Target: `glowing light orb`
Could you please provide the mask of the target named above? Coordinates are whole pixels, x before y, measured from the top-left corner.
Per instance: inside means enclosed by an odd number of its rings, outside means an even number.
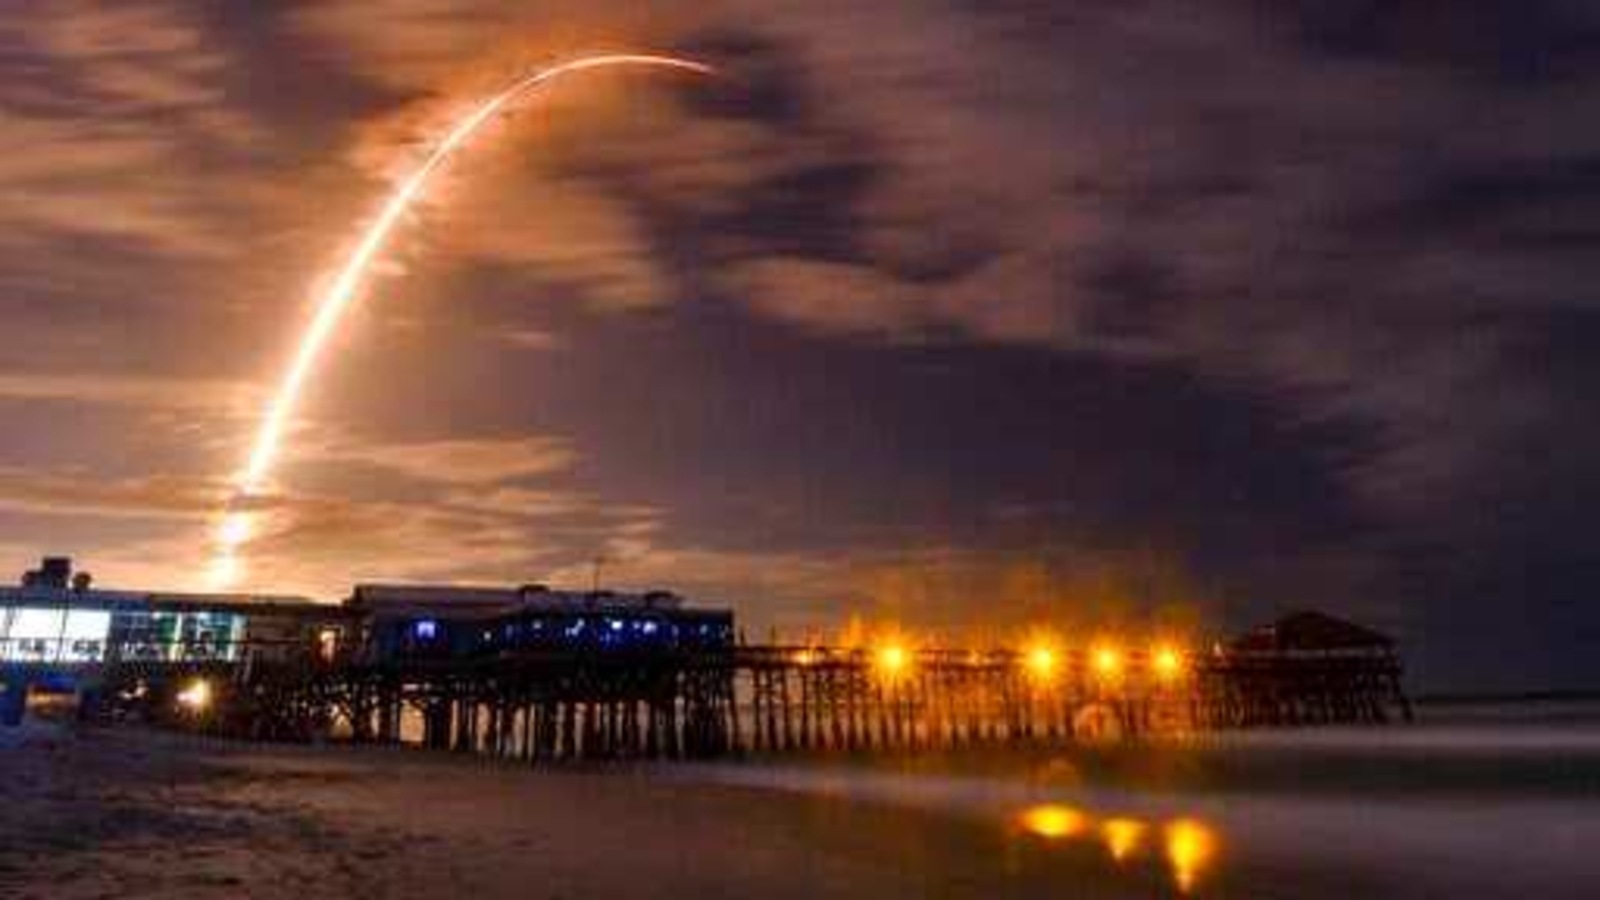
[[[217,539],[219,543],[229,546],[235,546],[242,545],[250,539],[253,533],[253,521],[248,513],[236,511],[230,511],[224,516],[217,529]]]
[[[874,660],[879,673],[890,679],[899,677],[909,668],[911,660],[910,652],[903,645],[896,643],[891,643],[878,648]]]
[[[1214,831],[1199,821],[1191,819],[1179,819],[1168,824],[1165,829],[1166,855],[1172,870],[1174,881],[1180,891],[1189,892],[1203,873],[1215,864],[1219,841]]]
[[[249,510],[239,509],[227,509],[216,524],[213,537],[215,551],[208,564],[205,576],[206,587],[210,589],[223,589],[239,581],[243,575],[244,567],[240,558],[244,547],[252,540],[256,531],[255,514]]]
[[[1092,652],[1091,663],[1096,674],[1101,678],[1107,680],[1112,680],[1120,676],[1123,664],[1122,655],[1116,648],[1108,645],[1102,645]]]
[[[1151,655],[1151,665],[1157,677],[1163,681],[1171,682],[1180,678],[1183,674],[1184,663],[1182,653],[1175,647],[1163,644],[1154,648]]]
[[[180,708],[193,713],[203,712],[211,706],[213,699],[212,687],[206,679],[196,679],[175,695],[175,699]]]
[[[1042,804],[1025,809],[1018,818],[1019,824],[1025,831],[1048,840],[1059,840],[1069,838],[1083,833],[1089,827],[1089,819],[1083,812],[1069,806],[1058,804]]]
[[[1046,645],[1036,645],[1027,651],[1025,658],[1025,664],[1030,675],[1041,681],[1047,681],[1056,673],[1058,666],[1058,658],[1054,649]]]

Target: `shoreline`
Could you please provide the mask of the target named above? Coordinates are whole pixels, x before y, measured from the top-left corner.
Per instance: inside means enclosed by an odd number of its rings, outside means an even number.
[[[1600,751],[1531,755],[1522,777],[1511,777],[1504,754],[1458,749],[1455,763],[1431,750],[1428,727],[1354,734],[1248,735],[1202,747],[1129,750],[1100,760],[1082,751],[990,758],[986,767],[949,759],[764,760],[711,764],[571,764],[539,769],[503,760],[398,748],[262,745],[128,727],[73,729],[40,722],[0,740],[0,894],[19,897],[431,897],[859,897],[1176,896],[1179,892],[1161,836],[1176,821],[1195,821],[1213,828],[1221,849],[1212,867],[1191,881],[1188,896],[1587,896],[1600,879],[1583,848],[1600,840]],[[1102,831],[1112,821],[1141,823],[1145,841],[1128,859],[1114,860]],[[1052,809],[1063,826],[1049,838],[1018,826],[1019,816],[1037,807]],[[1471,732],[1485,738],[1524,734],[1514,728]],[[1387,782],[1362,779],[1397,766]],[[1177,778],[1155,777],[1163,766],[1177,766]]]

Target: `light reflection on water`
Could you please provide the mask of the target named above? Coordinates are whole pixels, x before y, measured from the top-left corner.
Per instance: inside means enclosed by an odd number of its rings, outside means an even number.
[[[1190,892],[1204,874],[1215,866],[1220,842],[1216,829],[1194,817],[1181,817],[1167,822],[1161,829],[1166,858],[1174,884],[1180,892]],[[1024,808],[1015,818],[1017,825],[1028,834],[1049,841],[1062,841],[1089,835],[1094,824],[1092,817],[1082,810],[1059,803],[1043,803]],[[1099,835],[1111,860],[1120,864],[1138,856],[1150,825],[1142,820],[1128,816],[1106,817],[1093,832]]]
[[[1108,852],[1115,862],[1123,862],[1135,856],[1140,850],[1147,827],[1142,821],[1128,817],[1113,817],[1105,821],[1101,827],[1101,833]]]
[[[1167,856],[1172,868],[1174,879],[1180,891],[1188,892],[1192,889],[1200,874],[1214,863],[1216,852],[1217,840],[1212,829],[1197,820],[1181,819],[1167,824],[1165,831]]]
[[[1023,828],[1034,835],[1050,840],[1074,837],[1085,831],[1089,823],[1088,817],[1074,808],[1059,804],[1041,804],[1024,810],[1020,817],[1020,822]]]
[[[1422,709],[1422,723],[1407,728],[1228,732],[1194,736],[1180,744],[1099,751],[934,760],[915,765],[782,765],[673,768],[673,778],[692,778],[932,813],[981,824],[1046,861],[1101,868],[1133,896],[1178,892],[1166,825],[1181,818],[1201,823],[1213,833],[1210,842],[1195,842],[1192,831],[1178,830],[1177,850],[1194,898],[1214,894],[1342,899],[1361,896],[1451,896],[1593,900],[1600,895],[1600,855],[1587,849],[1600,846],[1600,704],[1519,705],[1509,710]],[[1019,825],[1021,811],[1045,803],[1066,803],[1090,816],[1088,828],[1074,837],[1046,840]],[[1132,839],[1117,817],[1143,826]]]

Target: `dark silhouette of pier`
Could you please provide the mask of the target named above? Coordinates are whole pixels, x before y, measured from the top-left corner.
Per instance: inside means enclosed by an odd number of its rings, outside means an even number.
[[[1134,740],[1218,728],[1374,723],[1409,717],[1397,657],[1381,654],[1293,659],[1246,659],[1224,653],[1186,661],[1181,670],[1159,674],[1147,654],[1129,654],[1112,673],[1097,671],[1090,653],[1064,652],[1048,675],[1034,671],[1023,652],[926,649],[910,652],[904,663],[887,672],[877,649],[768,645],[668,653],[604,655],[548,652],[514,658],[370,662],[305,654],[294,660],[274,646],[274,660],[247,666],[200,663],[174,667],[135,662],[108,666],[102,681],[102,715],[146,715],[169,723],[248,738],[299,741],[317,739],[404,745],[525,760],[704,759],[747,754],[904,752]],[[177,695],[203,678],[215,695],[206,709],[186,709]]]
[[[0,595],[0,721],[16,722],[33,692],[73,695],[84,717],[103,720],[138,719],[253,739],[397,744],[539,761],[610,759],[702,759],[744,754],[901,752],[1142,739],[1209,729],[1371,723],[1411,717],[1395,645],[1381,634],[1325,615],[1304,612],[1204,649],[1124,639],[991,649],[919,645],[885,637],[862,645],[746,644],[736,636],[732,612],[691,607],[667,591],[630,595],[601,591],[566,592],[535,585],[509,589],[362,585],[341,605],[221,595],[169,595],[97,591],[61,563]]]

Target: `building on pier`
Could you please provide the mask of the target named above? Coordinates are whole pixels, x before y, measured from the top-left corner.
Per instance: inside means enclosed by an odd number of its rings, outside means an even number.
[[[1392,657],[1395,653],[1395,644],[1392,639],[1367,627],[1316,611],[1302,611],[1287,615],[1275,621],[1252,629],[1230,643],[1228,649],[1232,655],[1247,657]]]
[[[564,591],[537,584],[504,589],[454,586],[369,584],[356,586],[345,608],[365,627],[365,661],[378,663],[425,659],[472,659],[532,653],[635,654],[646,652],[699,651],[731,648],[735,637],[732,611],[688,608],[679,595],[666,591],[624,593],[609,591]]]
[[[360,631],[323,682],[319,695],[330,702],[336,725],[355,740],[415,742],[424,746],[511,753],[541,759],[670,755],[710,756],[727,750],[733,705],[735,631],[732,611],[692,608],[672,592],[561,591],[541,585],[505,588],[422,585],[357,585],[344,607]]]
[[[87,572],[74,573],[70,559],[54,556],[23,575],[19,586],[0,587],[0,720],[13,725],[20,717],[30,694],[97,694],[106,684],[130,685],[157,694],[196,672],[231,673],[259,664],[287,663],[312,653],[345,628],[340,608],[297,597],[98,589]]]
[[[1220,726],[1257,726],[1381,722],[1395,714],[1408,721],[1412,718],[1412,707],[1401,686],[1403,666],[1395,641],[1366,627],[1316,611],[1301,611],[1253,629],[1217,649],[1201,672],[1200,696],[1201,718],[1208,724]]]
[[[304,598],[248,594],[212,594],[97,589],[86,572],[73,573],[68,558],[49,558],[40,569],[25,573],[20,586],[0,587],[0,666],[92,666],[115,662],[230,662],[242,660],[247,649],[268,652],[272,647],[287,648],[314,641],[327,620],[337,617],[337,609]]]

